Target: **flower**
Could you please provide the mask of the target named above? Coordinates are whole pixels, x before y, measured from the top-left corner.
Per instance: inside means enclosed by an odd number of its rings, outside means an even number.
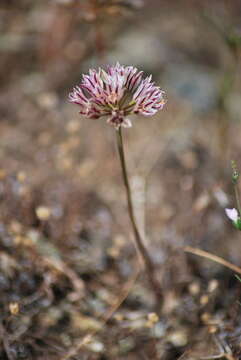
[[[235,208],[231,209],[226,208],[225,210],[226,214],[230,220],[231,219],[233,222],[237,222],[237,221],[239,217],[238,212]]]
[[[143,72],[132,66],[122,66],[118,63],[114,66],[108,66],[107,72],[100,68],[98,70],[90,69],[88,75],[83,75],[80,85],[75,87],[69,95],[69,100],[74,103],[80,106],[80,114],[92,119],[97,119],[104,116],[108,116],[107,123],[112,125],[118,130],[120,126],[127,127],[133,126],[127,116],[133,114],[141,114],[145,116],[150,116],[155,114],[158,110],[162,109],[166,101],[163,96],[164,92],[152,82],[152,76],[143,79]]]
[[[231,209],[226,208],[225,210],[226,214],[231,221],[232,219],[232,221],[234,225],[237,229],[241,230],[241,220],[238,212],[235,208]]]

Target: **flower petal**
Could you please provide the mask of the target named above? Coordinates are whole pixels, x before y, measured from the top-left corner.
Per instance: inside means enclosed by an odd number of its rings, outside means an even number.
[[[239,216],[238,212],[235,208],[231,209],[227,208],[225,210],[226,214],[230,220],[231,219],[233,222],[237,222],[239,218]]]

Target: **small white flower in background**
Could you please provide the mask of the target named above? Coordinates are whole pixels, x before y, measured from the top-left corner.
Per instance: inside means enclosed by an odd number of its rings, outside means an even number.
[[[239,217],[238,211],[235,208],[231,209],[226,208],[225,210],[226,214],[230,220],[231,219],[233,222],[237,222],[237,221]]]
[[[233,223],[237,229],[241,230],[241,220],[238,212],[236,208],[230,209],[226,208],[225,210],[226,214],[230,220],[232,220]]]

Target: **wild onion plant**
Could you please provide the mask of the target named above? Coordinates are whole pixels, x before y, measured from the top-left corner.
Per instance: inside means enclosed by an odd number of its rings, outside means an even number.
[[[128,128],[132,126],[131,121],[128,116],[135,114],[140,114],[146,116],[153,116],[158,110],[162,109],[165,103],[164,92],[152,82],[152,75],[143,79],[143,72],[132,66],[122,66],[118,63],[114,66],[108,66],[107,72],[100,68],[98,70],[90,69],[88,75],[83,75],[83,78],[79,86],[75,87],[69,96],[69,100],[80,107],[79,113],[84,116],[91,119],[98,119],[102,117],[107,117],[107,123],[113,126],[116,131],[117,144],[122,174],[126,192],[129,217],[132,227],[136,246],[143,261],[152,288],[160,303],[162,296],[160,284],[156,279],[154,272],[154,264],[144,243],[136,222],[133,205],[126,164],[122,132],[122,128]]]
[[[231,209],[227,208],[225,210],[226,214],[231,221],[232,221],[234,226],[239,230],[241,230],[241,212],[240,197],[238,184],[239,180],[240,174],[237,168],[235,161],[232,161],[232,181],[234,188],[235,197],[237,206],[237,210],[236,208]]]

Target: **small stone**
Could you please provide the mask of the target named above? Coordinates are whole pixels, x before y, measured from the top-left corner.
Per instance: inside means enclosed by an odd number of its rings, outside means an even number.
[[[208,286],[208,292],[211,293],[215,291],[218,287],[219,286],[219,282],[215,279],[211,279],[213,280],[209,281]]]
[[[26,173],[24,171],[20,171],[19,173],[18,171],[17,178],[19,182],[24,182],[26,179]]]
[[[20,245],[25,246],[31,246],[32,244],[32,240],[29,238],[25,236],[17,235],[14,238],[14,244],[18,246]]]
[[[187,337],[187,333],[186,335],[185,331],[179,330],[180,331],[176,331],[170,334],[168,337],[169,342],[170,342],[176,347],[181,347],[186,345],[188,341]]]
[[[153,312],[151,314],[150,312],[147,316],[148,320],[149,321],[153,323],[157,323],[159,320],[159,318],[157,314]]]
[[[196,200],[193,208],[195,212],[200,212],[206,209],[210,203],[211,200],[209,194],[207,193],[202,193]]]
[[[200,304],[203,306],[207,305],[209,301],[209,297],[206,295],[202,295],[200,299]]]
[[[211,316],[211,314],[206,312],[204,312],[201,316],[201,318],[202,322],[206,324],[210,322]]]
[[[40,237],[40,233],[37,230],[33,229],[29,230],[27,233],[27,237],[34,243],[38,243],[38,240],[39,242],[41,235]]]
[[[210,325],[212,326],[209,326],[208,331],[210,334],[214,334],[218,331],[218,327],[214,325]]]
[[[123,248],[121,247],[125,246],[126,242],[126,238],[123,235],[119,234],[120,235],[116,235],[113,241],[116,247],[117,246],[119,248]]]
[[[72,321],[73,327],[78,329],[82,331],[98,331],[102,329],[102,325],[100,321],[99,321],[94,318],[75,313],[72,317]]]
[[[123,323],[123,327],[126,328],[133,330],[137,330],[142,329],[146,327],[146,320],[144,319],[138,319],[131,321],[127,321]]]
[[[56,94],[54,93],[49,92],[47,93],[42,93],[38,95],[37,100],[40,107],[48,110],[53,108],[56,107],[56,106],[58,102],[58,98]]]
[[[48,220],[51,214],[51,210],[48,207],[44,206],[40,206],[36,208],[36,213],[37,217],[41,220]]]
[[[135,345],[135,342],[133,338],[129,336],[129,337],[124,338],[119,341],[119,345],[120,349],[119,347],[120,354],[125,354],[129,352],[133,349],[134,349]]]
[[[6,171],[4,169],[0,169],[0,180],[3,180],[6,176]]]
[[[116,258],[118,258],[120,254],[120,250],[117,248],[113,246],[111,247],[108,249],[107,248],[107,253],[110,257],[118,259]]]
[[[172,312],[177,308],[178,308],[179,304],[179,300],[178,300],[176,295],[174,291],[171,290],[166,292],[165,299],[163,307],[163,312],[164,314],[168,314]]]
[[[195,296],[199,294],[200,292],[200,284],[198,282],[194,282],[190,284],[188,288],[189,291],[191,295]]]
[[[14,220],[10,223],[10,224],[9,228],[11,232],[13,232],[15,234],[20,234],[22,230],[22,226],[18,221]]]
[[[93,341],[87,344],[86,345],[87,348],[92,351],[98,353],[100,353],[104,351],[104,347],[103,343],[102,343],[99,341]]]
[[[158,322],[155,326],[155,329],[152,335],[153,336],[156,338],[161,338],[165,336],[166,332],[166,330],[167,326],[163,323],[162,322]]]
[[[17,315],[19,314],[19,304],[16,302],[11,303],[9,305],[9,309],[11,314],[16,316]]]
[[[124,316],[122,314],[118,314],[118,313],[114,315],[114,319],[119,322],[123,321],[124,320]]]

